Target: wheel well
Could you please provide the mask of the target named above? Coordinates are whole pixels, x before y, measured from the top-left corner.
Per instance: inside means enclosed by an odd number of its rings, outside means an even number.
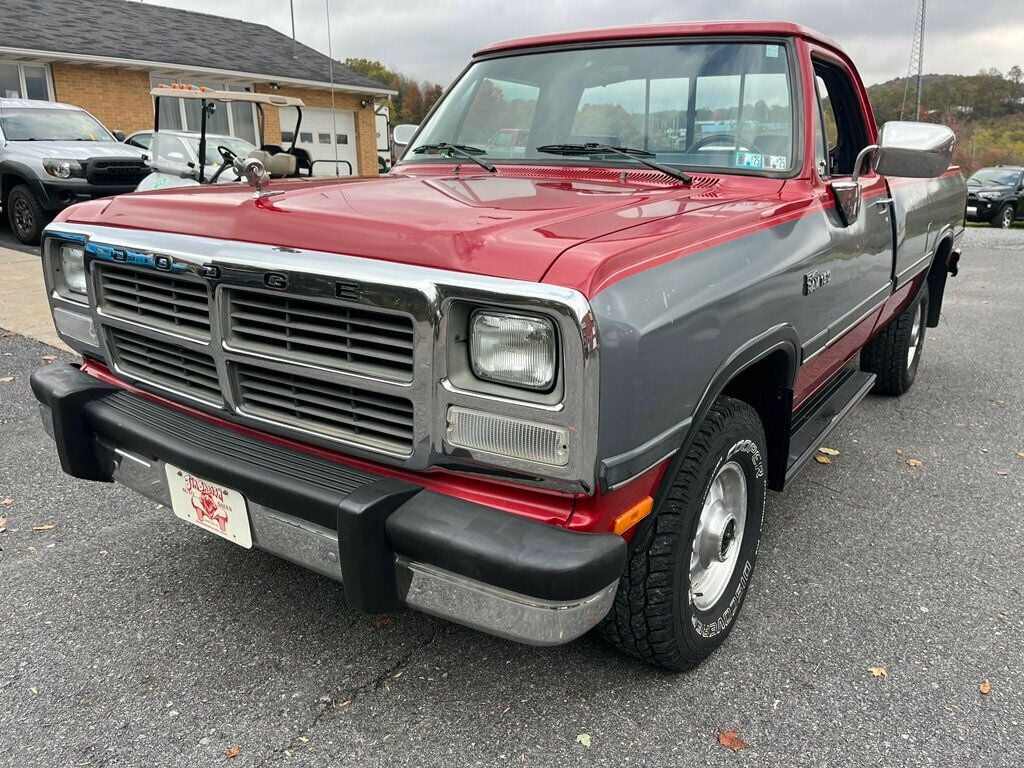
[[[933,261],[927,276],[928,292],[928,314],[926,322],[927,327],[937,327],[939,320],[945,287],[949,272],[949,265],[948,261],[952,250],[953,243],[951,238],[945,237],[937,248]]]
[[[6,204],[7,197],[13,188],[20,184],[27,184],[27,181],[20,176],[12,173],[8,173],[0,176],[0,204]]]
[[[761,420],[765,433],[768,457],[768,486],[773,490],[781,490],[784,483],[787,464],[792,413],[794,364],[784,350],[778,349],[738,372],[726,385],[720,394],[743,401],[754,408]]]

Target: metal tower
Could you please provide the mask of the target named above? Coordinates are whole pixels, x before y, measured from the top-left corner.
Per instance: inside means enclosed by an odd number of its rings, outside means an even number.
[[[903,119],[910,87],[911,78],[916,76],[916,110],[914,120],[920,119],[922,93],[923,85],[922,81],[924,50],[924,39],[926,8],[926,0],[919,0],[919,5],[917,13],[903,101],[901,107],[900,119]]]

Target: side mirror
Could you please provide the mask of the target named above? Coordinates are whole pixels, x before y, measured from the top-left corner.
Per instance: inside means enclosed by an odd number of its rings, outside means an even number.
[[[111,133],[118,142],[125,142],[126,135],[122,131],[116,130]]]
[[[393,140],[396,145],[403,147],[409,144],[415,134],[419,129],[419,125],[405,124],[395,125],[393,132]]]
[[[831,182],[830,186],[836,200],[837,208],[845,225],[850,226],[860,215],[862,196],[858,179],[866,161],[870,158],[872,169],[880,175],[913,178],[934,178],[943,174],[950,166],[956,139],[954,132],[944,125],[905,121],[892,121],[884,124],[879,132],[878,143],[863,148],[858,155],[854,165],[854,171],[850,179]]]
[[[952,159],[956,138],[952,130],[943,125],[927,123],[900,121],[893,121],[884,124],[879,134],[878,147],[874,154],[873,168],[880,175],[915,178],[932,178],[942,175],[949,167]]]

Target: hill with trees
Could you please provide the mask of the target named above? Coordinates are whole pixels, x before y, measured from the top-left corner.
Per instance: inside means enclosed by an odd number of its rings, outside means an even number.
[[[391,119],[393,123],[420,123],[430,109],[443,93],[444,86],[426,81],[419,81],[392,70],[379,61],[357,58],[345,59],[346,66],[385,84],[398,91],[397,97],[393,98],[390,104]]]
[[[1005,74],[993,69],[980,72],[976,75],[925,75],[923,85],[921,114],[916,119],[948,125],[958,136],[956,160],[967,174],[980,167],[1002,164],[1024,164],[1024,73],[1018,65]],[[903,107],[906,79],[899,78],[867,88],[877,123],[900,119],[902,109],[904,119],[914,120],[914,82],[907,95],[907,104]]]

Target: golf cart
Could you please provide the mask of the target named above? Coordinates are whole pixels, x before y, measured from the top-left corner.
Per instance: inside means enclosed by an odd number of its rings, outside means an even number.
[[[242,161],[251,158],[259,159],[271,178],[300,177],[303,171],[311,177],[313,164],[307,151],[296,147],[304,103],[301,99],[273,94],[212,90],[204,87],[174,84],[155,87],[151,91],[155,106],[154,128],[148,139],[148,163],[154,171],[137,186],[137,191],[174,187],[237,182],[242,180]],[[221,137],[207,134],[207,121],[217,108],[218,102],[243,102],[255,104],[257,110],[260,148],[250,150],[241,158],[237,152],[240,145],[236,142],[223,141]],[[196,146],[190,149],[183,140],[182,132],[160,128],[161,100],[167,98],[196,100],[201,102],[200,123]],[[296,108],[297,117],[290,148],[265,143],[265,106]],[[208,144],[214,144],[216,155],[209,151]]]

